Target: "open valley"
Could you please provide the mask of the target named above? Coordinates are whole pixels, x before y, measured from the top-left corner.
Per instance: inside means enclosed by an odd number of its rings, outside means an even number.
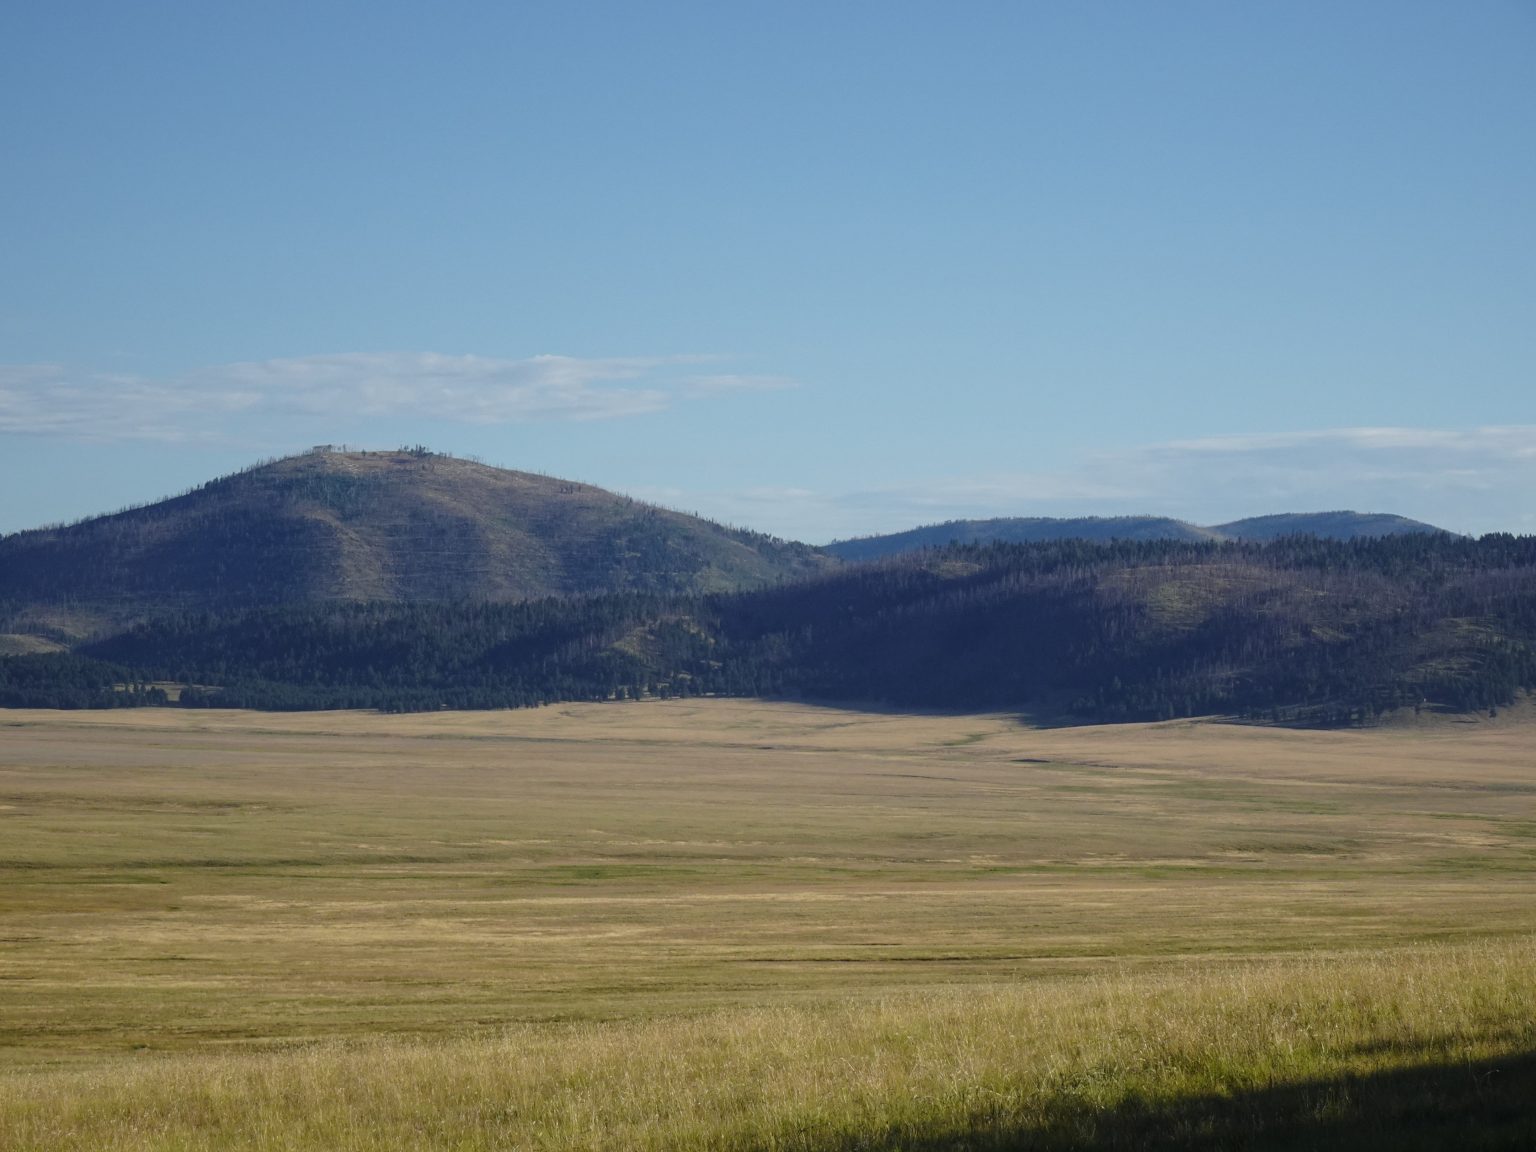
[[[1439,1059],[1515,1058],[1535,1046],[1536,733],[1524,717],[1372,731],[1303,731],[1192,722],[1040,730],[1003,715],[902,715],[740,701],[692,700],[395,717],[356,713],[259,714],[230,711],[9,712],[0,717],[0,1129],[7,1147],[389,1147],[388,1115],[333,1083],[331,1127],[303,1134],[327,1109],[301,1097],[344,1067],[353,1089],[421,1060],[410,1082],[446,1098],[398,1104],[426,1124],[421,1147],[911,1147],[934,1123],[1018,1135],[1025,1097],[1070,1063],[1073,1028],[1107,1029],[1076,1058],[1106,1059],[1141,1028],[1153,1051],[1179,1034],[1164,1015],[1246,1037],[1248,1061],[1163,1083],[1122,1067],[1112,1092],[1177,1097],[1262,1083],[1419,1067]],[[1356,986],[1350,1041],[1284,1068],[1242,1012],[1289,1013],[1291,1058],[1334,1025],[1320,1001]],[[890,1098],[845,1119],[864,1144],[839,1143],[836,1107],[794,1103],[867,1059]],[[771,1115],[732,1101],[681,1105],[703,1059],[724,1061],[723,1083],[768,1083],[794,1065],[805,1085],[776,1084]],[[997,1094],[909,1117],[923,1074]],[[464,1119],[463,1101],[531,1090],[553,1112]],[[927,1071],[877,1072],[893,1050],[934,1029],[935,1050],[910,1053]],[[231,1118],[188,1103],[213,1068]],[[598,1092],[537,1090],[574,1061]],[[651,1072],[672,1084],[671,1103],[635,1104]],[[971,1063],[949,1068],[960,1035]]]

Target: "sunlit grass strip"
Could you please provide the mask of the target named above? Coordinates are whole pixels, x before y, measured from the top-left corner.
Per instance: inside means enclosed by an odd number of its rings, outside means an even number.
[[[717,1012],[697,1017],[608,1024],[516,1027],[493,1038],[428,1043],[397,1039],[240,1055],[145,1057],[87,1071],[18,1074],[0,1083],[0,1145],[8,1149],[534,1149],[829,1149],[938,1147],[964,1133],[971,1148],[1030,1132],[1067,1139],[1104,1137],[1127,1108],[1140,1109],[1424,1065],[1468,1063],[1536,1050],[1536,941],[1520,940],[1214,968],[957,990],[817,1007]]]

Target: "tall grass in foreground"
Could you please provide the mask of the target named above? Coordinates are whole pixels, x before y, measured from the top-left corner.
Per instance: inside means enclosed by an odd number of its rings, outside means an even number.
[[[760,1009],[639,1022],[516,1027],[489,1038],[428,1042],[394,1039],[257,1053],[133,1058],[88,1071],[22,1073],[0,1082],[0,1146],[17,1152],[38,1149],[915,1149],[1017,1147],[1140,1147],[1361,1146],[1476,1146],[1521,1147],[1536,1134],[1514,1078],[1536,1046],[1536,941],[1526,939],[1320,959],[1191,966],[1183,971],[1016,984],[799,1008]]]

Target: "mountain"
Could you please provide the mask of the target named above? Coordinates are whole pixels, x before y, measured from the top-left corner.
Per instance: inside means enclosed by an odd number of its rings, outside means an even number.
[[[629,591],[692,594],[747,588],[824,571],[837,562],[815,548],[726,527],[583,484],[424,452],[351,452],[315,450],[223,477],[173,499],[69,525],[0,537],[0,633],[32,633],[68,639],[112,629],[149,614],[170,611],[224,611],[251,606],[340,601],[500,601]]]
[[[1281,514],[1249,518],[1214,526],[1213,531],[1228,539],[1263,541],[1291,535],[1309,535],[1330,539],[1372,538],[1413,533],[1444,533],[1444,529],[1405,517],[1383,513],[1359,513],[1350,511]]]
[[[824,550],[844,560],[858,562],[957,543],[1021,543],[1074,539],[1096,541],[1119,540],[1169,540],[1186,542],[1276,539],[1288,535],[1311,535],[1327,539],[1350,539],[1420,532],[1437,533],[1445,530],[1395,515],[1342,511],[1321,513],[1271,515],[1206,527],[1167,517],[1142,516],[1066,518],[1007,518],[953,521],[892,534],[835,541]]]
[[[825,550],[844,560],[858,562],[951,544],[1040,542],[1071,539],[1101,541],[1114,539],[1129,540],[1167,539],[1191,542],[1223,539],[1219,534],[1175,519],[1150,516],[1119,517],[1047,518],[1004,518],[952,521],[891,534],[836,541],[825,546]]]
[[[1207,528],[1155,517],[960,522],[843,545],[849,565],[818,549],[731,529],[578,483],[413,450],[381,453],[318,451],[256,466],[151,506],[0,538],[0,705],[75,707],[150,705],[410,709],[517,706],[560,700],[711,693],[924,707],[1038,709],[1082,720],[1150,719],[1220,712],[1302,724],[1365,722],[1396,708],[1493,709],[1536,687],[1536,538],[1464,538],[1397,517],[1344,512],[1260,518]]]
[[[1536,537],[1413,535],[1344,541],[1291,536],[1269,543],[1097,542],[955,545],[748,592],[697,597],[627,594],[503,604],[314,604],[162,617],[69,654],[0,659],[0,703],[88,706],[154,703],[156,680],[211,686],[185,693],[181,703],[281,709],[372,707],[390,710],[514,706],[561,700],[677,695],[791,696],[832,702],[968,709],[1029,709],[1092,722],[1223,713],[1286,723],[1362,723],[1398,708],[1493,709],[1536,687]]]

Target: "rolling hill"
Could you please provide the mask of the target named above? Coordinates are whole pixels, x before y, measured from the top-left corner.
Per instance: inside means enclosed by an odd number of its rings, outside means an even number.
[[[1123,540],[1220,541],[1276,539],[1293,534],[1343,540],[1422,532],[1439,534],[1443,529],[1396,515],[1339,511],[1319,513],[1297,513],[1263,516],[1212,526],[1201,526],[1168,517],[1146,516],[1058,518],[1004,518],[952,521],[891,534],[834,541],[824,549],[843,560],[859,562],[957,543],[1027,543],[1074,539],[1094,541]]]
[[[258,465],[151,506],[0,538],[0,704],[75,707],[170,703],[283,708],[503,707],[565,700],[708,693],[951,708],[1042,708],[1082,720],[1152,719],[1218,712],[1301,723],[1360,723],[1399,708],[1495,709],[1536,686],[1536,540],[1501,535],[1470,540],[1398,517],[1345,512],[1263,517],[1206,528],[1157,517],[964,521],[822,550],[729,528],[590,486],[415,450],[383,453],[318,451]]]
[[[1028,543],[1075,539],[1095,541],[1164,539],[1193,542],[1224,539],[1216,533],[1176,519],[1150,516],[1049,518],[1002,518],[952,521],[891,534],[836,541],[826,546],[827,551],[846,561],[861,562],[949,544],[998,543]]]
[[[1044,710],[1080,720],[1151,720],[1221,712],[1286,723],[1367,723],[1398,708],[1497,709],[1536,686],[1536,537],[1416,535],[1348,541],[1293,537],[1271,542],[1186,543],[1169,541],[954,545],[747,592],[691,597],[628,594],[496,604],[315,604],[162,617],[64,656],[41,655],[0,660],[0,702],[90,707],[152,702],[155,682],[202,685],[179,702],[280,709],[375,707],[394,710],[523,706],[548,702],[681,695],[779,696],[921,708]],[[120,686],[138,682],[141,694],[125,696]]]
[[[837,562],[815,548],[723,526],[587,485],[419,451],[389,452],[319,451],[277,460],[216,480],[172,499],[67,526],[22,532],[0,538],[0,633],[43,635],[66,640],[111,630],[152,613],[340,601],[428,602],[493,601],[620,592],[696,594],[748,588],[826,570]]]
[[[1334,511],[1318,513],[1299,513],[1272,515],[1249,518],[1214,526],[1211,530],[1228,539],[1258,541],[1271,540],[1292,535],[1310,535],[1328,539],[1374,538],[1413,533],[1442,533],[1446,530],[1429,524],[1393,514]]]

